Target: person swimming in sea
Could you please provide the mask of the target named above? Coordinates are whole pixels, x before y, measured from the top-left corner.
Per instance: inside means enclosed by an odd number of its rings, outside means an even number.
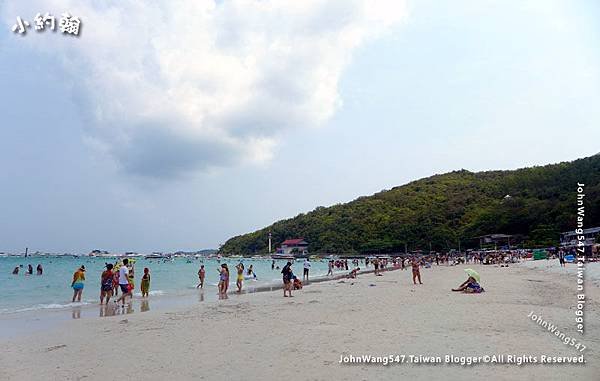
[[[14,275],[18,275],[19,271],[19,266],[17,266],[13,269],[12,274]]]
[[[150,275],[149,270],[148,268],[144,268],[144,272],[140,284],[142,296],[143,298],[145,297],[147,298],[149,294],[150,280]]]
[[[81,264],[81,267],[74,272],[71,286],[74,291],[72,302],[76,301],[81,302],[81,298],[84,287],[85,277],[85,266]]]
[[[37,270],[37,275],[42,275],[43,273],[43,268],[41,264],[38,264],[37,267],[36,272]]]
[[[30,263],[28,266],[28,269],[26,275],[32,275],[33,273],[33,267]]]

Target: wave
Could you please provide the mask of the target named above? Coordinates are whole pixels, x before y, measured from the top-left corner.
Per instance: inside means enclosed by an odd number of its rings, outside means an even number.
[[[71,302],[63,304],[58,303],[40,304],[35,305],[30,307],[16,308],[5,308],[0,310],[0,314],[17,313],[31,311],[43,310],[50,309],[61,309],[73,307],[78,307],[95,303],[91,301],[84,301],[82,302]]]
[[[161,290],[153,290],[148,292],[149,296],[158,296],[165,295],[166,293],[165,291]],[[137,292],[133,294],[133,295],[137,297],[141,297],[142,296],[141,292]]]

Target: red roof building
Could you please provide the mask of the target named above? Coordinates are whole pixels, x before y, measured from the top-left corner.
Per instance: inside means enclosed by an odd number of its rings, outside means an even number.
[[[298,238],[296,239],[288,239],[282,242],[279,252],[285,254],[293,254],[297,253],[302,254],[307,254],[308,243],[302,238]]]

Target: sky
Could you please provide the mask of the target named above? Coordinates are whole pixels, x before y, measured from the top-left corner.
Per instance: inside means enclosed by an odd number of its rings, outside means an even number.
[[[464,1],[321,0],[291,1],[260,0],[98,1],[50,0],[18,1],[6,0],[0,3],[0,133],[0,251],[88,252],[94,249],[147,252],[215,248],[232,237],[311,210],[348,201],[424,177],[454,170],[510,169],[572,160],[600,153],[600,4],[595,1]],[[65,11],[81,19],[80,36],[33,28],[34,15],[49,12],[59,20]],[[24,35],[11,31],[18,15],[32,24]]]

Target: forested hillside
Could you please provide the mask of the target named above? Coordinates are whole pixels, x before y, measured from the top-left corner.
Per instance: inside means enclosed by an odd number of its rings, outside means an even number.
[[[493,171],[474,173],[464,170],[428,177],[343,204],[317,208],[311,212],[278,222],[255,232],[231,238],[220,248],[222,254],[241,254],[266,253],[268,243],[268,233],[272,231],[273,243],[277,245],[288,238],[303,237],[309,244],[309,251],[313,253],[370,253],[403,252],[406,244],[409,250],[422,249],[446,250],[457,248],[459,240],[462,248],[479,246],[477,236],[493,233],[515,234],[520,236],[528,247],[557,245],[560,232],[574,228],[575,222],[577,181],[585,183],[586,227],[600,226],[600,154],[571,162],[509,171]]]

